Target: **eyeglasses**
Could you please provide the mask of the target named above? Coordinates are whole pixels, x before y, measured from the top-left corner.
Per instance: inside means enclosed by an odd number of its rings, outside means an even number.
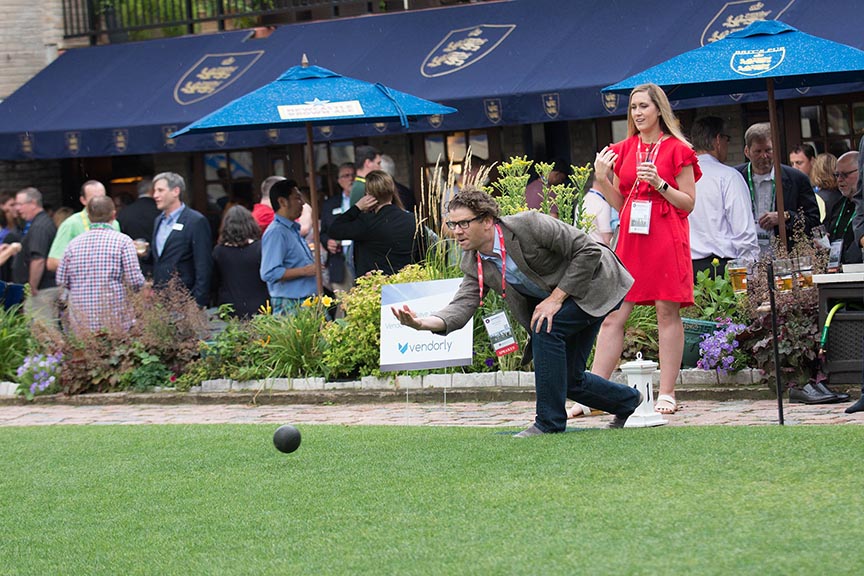
[[[850,175],[858,171],[858,169],[857,168],[850,171],[844,172],[834,172],[833,175],[837,180],[843,179],[843,180],[847,179]]]
[[[474,218],[466,220],[458,221],[446,221],[445,223],[450,230],[454,230],[457,226],[462,229],[468,229],[471,223],[478,220],[482,220],[483,216],[475,216]]]

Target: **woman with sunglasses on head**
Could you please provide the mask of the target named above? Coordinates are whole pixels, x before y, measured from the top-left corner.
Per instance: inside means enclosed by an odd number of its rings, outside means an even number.
[[[380,270],[386,275],[391,275],[409,264],[423,261],[426,252],[425,227],[418,227],[414,214],[404,210],[394,181],[391,176],[381,170],[373,170],[365,176],[365,195],[353,206],[333,220],[328,229],[329,237],[338,240],[354,240],[354,260],[356,276],[360,277],[373,270]]]
[[[628,111],[628,139],[605,147],[597,154],[594,165],[599,187],[612,206],[619,210],[621,223],[616,253],[635,280],[620,309],[608,315],[599,332],[592,372],[604,378],[609,378],[619,362],[623,348],[625,324],[635,305],[652,305],[656,307],[659,335],[660,387],[655,410],[667,415],[677,411],[674,389],[683,356],[684,336],[679,308],[693,305],[692,266],[687,218],[695,204],[695,183],[701,176],[696,155],[683,133],[664,92],[653,83],[635,87],[630,95]]]

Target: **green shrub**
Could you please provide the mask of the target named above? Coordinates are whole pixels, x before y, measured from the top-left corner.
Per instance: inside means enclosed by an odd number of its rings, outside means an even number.
[[[119,380],[120,389],[142,392],[157,387],[168,387],[171,383],[172,372],[164,364],[158,356],[137,348],[132,351],[132,360],[135,364],[133,368],[121,374]]]
[[[330,367],[331,373],[336,376],[351,377],[379,375],[380,341],[381,287],[385,284],[393,284],[426,281],[430,279],[428,270],[417,264],[408,266],[391,276],[386,276],[379,272],[373,272],[357,279],[356,286],[350,291],[341,296],[341,304],[345,312],[345,317],[329,323],[323,328],[323,335],[328,345],[323,355],[324,362]]]
[[[256,351],[259,355],[258,361],[268,369],[267,377],[292,377],[329,376],[331,369],[325,361],[325,352],[327,348],[327,341],[323,335],[327,325],[326,312],[332,301],[326,296],[322,298],[307,298],[293,315],[258,315],[252,319],[251,325],[258,338]]]
[[[130,308],[134,321],[130,329],[110,325],[96,332],[67,330],[62,331],[37,323],[33,333],[37,348],[49,352],[62,352],[64,361],[61,376],[62,391],[69,395],[92,392],[110,392],[138,386],[137,379],[142,378],[141,388],[164,384],[172,374],[181,374],[198,354],[199,342],[207,333],[208,325],[206,316],[186,289],[175,278],[166,286],[155,291],[145,290],[129,295]]]
[[[16,370],[22,363],[32,345],[32,338],[29,319],[21,311],[20,304],[6,309],[0,306],[0,380],[16,381]]]

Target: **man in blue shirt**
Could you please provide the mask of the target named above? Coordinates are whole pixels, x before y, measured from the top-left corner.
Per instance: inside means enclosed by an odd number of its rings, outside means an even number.
[[[312,252],[300,234],[300,226],[295,220],[301,216],[304,202],[295,182],[291,180],[282,180],[273,185],[269,194],[275,213],[274,221],[266,230],[262,239],[262,257],[260,269],[260,277],[267,285],[273,314],[291,314],[302,301],[316,293],[315,264]]]

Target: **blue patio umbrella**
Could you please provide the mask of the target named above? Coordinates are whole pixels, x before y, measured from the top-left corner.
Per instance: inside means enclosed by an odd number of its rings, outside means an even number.
[[[172,137],[190,133],[198,133],[305,126],[309,151],[310,194],[314,222],[318,221],[317,193],[314,176],[312,125],[353,124],[398,120],[403,128],[407,128],[409,119],[427,116],[454,113],[456,109],[401,92],[377,83],[371,83],[343,76],[321,67],[309,65],[304,54],[302,65],[291,68],[274,81],[233,101],[176,132]],[[313,226],[314,247],[316,262],[320,262],[318,226]],[[319,294],[323,291],[320,266],[316,266],[316,275]]]
[[[864,80],[864,52],[855,48],[804,33],[784,23],[776,21],[759,21],[718,41],[679,55],[615,84],[603,88],[602,92],[629,93],[634,87],[647,83],[654,83],[662,87],[672,99],[683,99],[715,95],[768,91],[769,117],[772,127],[778,126],[774,88],[788,89]],[[772,129],[775,173],[780,174],[779,132]],[[777,178],[777,208],[780,213],[784,211],[781,179]],[[781,243],[786,246],[786,226],[781,217],[779,224]]]

